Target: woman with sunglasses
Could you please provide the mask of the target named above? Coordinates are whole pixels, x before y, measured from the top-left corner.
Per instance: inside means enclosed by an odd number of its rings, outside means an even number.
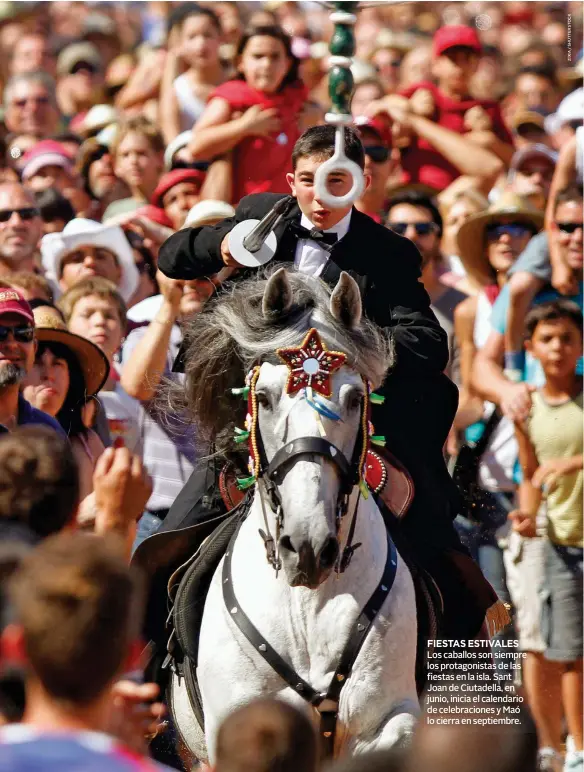
[[[511,192],[506,192],[489,208],[468,218],[458,230],[458,253],[469,279],[478,292],[464,301],[455,309],[455,331],[460,349],[461,382],[459,410],[456,423],[457,429],[466,429],[466,442],[476,442],[488,431],[486,447],[479,461],[477,480],[479,488],[474,498],[473,521],[460,517],[455,521],[462,539],[478,562],[483,572],[503,601],[510,602],[501,543],[501,531],[506,525],[517,483],[516,474],[517,447],[513,424],[505,418],[495,416],[495,405],[482,400],[471,388],[471,373],[475,354],[486,342],[491,330],[490,320],[494,302],[507,281],[507,273],[532,238],[543,226],[543,216],[525,200]]]
[[[97,460],[105,448],[96,433],[88,427],[88,405],[102,387],[108,377],[109,367],[107,359],[98,347],[86,339],[69,332],[59,312],[52,306],[39,306],[34,311],[36,337],[38,342],[34,363],[24,382],[23,395],[32,406],[55,418],[69,437],[79,467],[80,477],[80,505],[79,516],[81,521],[93,519],[93,474]]]

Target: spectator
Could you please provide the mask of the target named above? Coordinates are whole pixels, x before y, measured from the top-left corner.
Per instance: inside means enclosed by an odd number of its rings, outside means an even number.
[[[23,271],[10,274],[8,283],[20,293],[29,304],[35,301],[39,301],[50,306],[53,301],[53,294],[49,283],[42,275]]]
[[[481,46],[477,33],[470,27],[455,25],[440,28],[435,34],[433,42],[433,73],[439,85],[426,81],[407,87],[400,93],[409,98],[415,97],[412,103],[412,111],[419,115],[430,117],[438,124],[460,134],[470,132],[472,141],[490,150],[507,164],[513,152],[512,138],[503,121],[498,103],[492,100],[476,100],[469,96],[470,81],[477,67]],[[455,166],[440,157],[425,138],[412,142],[403,156],[402,163],[409,182],[423,182],[441,191],[458,176]]]
[[[23,383],[23,394],[29,403],[57,420],[70,439],[80,474],[80,497],[83,508],[83,516],[93,505],[93,499],[88,504],[84,500],[93,492],[93,476],[96,462],[105,448],[97,434],[87,427],[85,408],[89,400],[99,392],[107,379],[109,371],[109,363],[99,348],[87,339],[69,332],[59,313],[48,307],[40,307],[34,310],[37,345],[34,361]]]
[[[11,430],[18,425],[33,424],[41,424],[49,426],[60,434],[65,434],[57,421],[47,414],[31,405],[20,393],[20,387],[33,366],[36,349],[33,311],[22,296],[12,289],[2,289],[0,293],[0,352],[2,356],[0,360],[0,424]]]
[[[0,275],[4,275],[19,271],[34,271],[36,250],[42,231],[42,223],[36,202],[31,192],[18,183],[2,183],[0,187]]]
[[[489,205],[488,199],[471,187],[454,193],[451,197],[442,197],[440,201],[440,208],[443,218],[443,233],[441,245],[441,249],[451,273],[447,280],[455,287],[466,294],[472,294],[476,290],[468,281],[465,270],[458,254],[458,245],[457,238],[459,230],[468,218],[487,209]]]
[[[25,73],[40,72],[45,72],[54,77],[56,68],[56,58],[49,44],[47,36],[42,34],[35,33],[33,34],[25,34],[17,40],[13,50],[10,65],[10,75],[20,75]]]
[[[212,93],[207,108],[197,123],[189,148],[195,160],[208,160],[235,149],[233,169],[234,173],[232,200],[237,203],[244,195],[256,192],[287,192],[286,172],[289,166],[291,150],[299,135],[298,120],[306,100],[306,91],[297,74],[298,62],[292,54],[290,38],[279,27],[260,27],[250,31],[241,40],[238,47],[238,64],[239,78],[223,84]],[[241,117],[234,117],[233,113],[242,113]]]
[[[133,307],[144,300],[158,294],[159,290],[156,278],[156,262],[153,253],[146,244],[146,239],[139,233],[130,226],[123,229],[127,239],[131,246],[134,257],[135,264],[140,277],[138,287],[130,299],[128,306],[129,308]]]
[[[21,163],[21,174],[23,182],[31,189],[36,192],[43,191],[52,188],[62,193],[73,184],[73,159],[61,144],[52,140],[43,140],[35,145],[24,154]]]
[[[517,108],[525,110],[541,110],[546,114],[552,113],[558,105],[559,99],[559,91],[557,79],[554,70],[546,65],[524,66],[516,76],[514,91]]]
[[[139,277],[130,246],[120,226],[112,225],[103,225],[87,219],[78,218],[69,222],[62,233],[50,233],[44,236],[41,242],[43,265],[47,278],[63,291],[69,289],[81,280],[93,276],[101,276],[111,281],[119,287],[120,293],[125,300],[130,298],[138,287]]]
[[[528,351],[540,362],[546,382],[532,397],[532,406],[527,422],[516,422],[516,428],[523,479],[519,492],[519,509],[510,515],[516,530],[525,536],[535,535],[535,520],[545,494],[546,502],[547,538],[543,541],[544,573],[542,586],[548,595],[542,606],[542,629],[545,641],[544,657],[538,661],[540,680],[535,694],[528,692],[541,738],[540,756],[559,760],[562,746],[562,707],[573,744],[566,757],[565,770],[580,770],[584,761],[582,691],[583,524],[582,497],[583,493],[582,380],[576,373],[576,365],[582,354],[582,312],[578,306],[564,299],[539,305],[532,309],[526,320]]]
[[[148,201],[154,192],[163,167],[164,144],[162,137],[154,125],[144,118],[138,117],[127,121],[121,127],[111,148],[111,153],[114,160],[114,171],[117,177],[127,184],[133,197],[141,201]]]
[[[0,769],[16,771],[39,767],[63,770],[99,768],[105,765],[113,772],[125,772],[147,764],[144,757],[107,734],[116,719],[112,687],[122,672],[137,665],[143,594],[142,585],[127,566],[118,544],[80,534],[61,534],[51,538],[25,558],[13,576],[10,593],[18,622],[3,634],[27,664],[26,707],[23,724],[4,727],[0,735],[1,754]],[[151,769],[162,769],[159,765],[149,761]]]
[[[112,441],[123,441],[124,446],[141,455],[140,423],[143,418],[139,402],[129,397],[122,388],[114,364],[114,357],[119,352],[126,330],[126,306],[114,285],[98,277],[82,281],[62,296],[58,305],[63,312],[69,331],[90,341],[101,349],[108,361],[108,375],[100,390],[99,397],[105,411]]]
[[[365,115],[368,105],[372,102],[380,99],[384,96],[385,92],[383,85],[379,79],[375,78],[365,78],[359,84],[355,86],[351,100],[351,112],[354,118]]]
[[[537,144],[525,147],[515,153],[512,159],[507,179],[509,189],[515,193],[529,200],[531,204],[541,211],[545,209],[546,202],[549,195],[554,169],[558,159],[558,154],[544,145]]]
[[[28,134],[38,139],[48,138],[56,132],[59,121],[59,112],[56,99],[55,84],[52,78],[44,72],[16,74],[8,82],[4,91],[4,98],[5,112],[4,121],[8,131],[18,134]]]
[[[402,60],[400,70],[400,89],[406,89],[418,83],[430,80],[432,75],[432,48],[430,44],[421,43],[405,54]]]
[[[93,198],[99,201],[113,188],[117,180],[113,168],[113,159],[109,148],[101,143],[95,138],[91,138],[81,145],[77,162],[77,168],[84,182],[86,192]]]
[[[59,77],[57,89],[58,101],[62,114],[76,120],[78,115],[88,111],[92,106],[103,101],[103,69],[101,57],[96,47],[87,42],[69,44],[61,52],[57,61],[57,72]]]
[[[523,110],[515,113],[511,119],[511,128],[513,129],[515,145],[520,149],[536,144],[551,147],[552,140],[545,130],[545,117],[543,113],[538,111],[524,111]]]
[[[557,111],[545,118],[545,128],[547,132],[551,136],[554,146],[559,149],[574,136],[577,129],[582,126],[582,122],[584,119],[584,88],[580,87],[573,91],[564,98],[558,107]]]
[[[75,212],[69,200],[54,188],[50,187],[46,189],[37,191],[35,194],[36,203],[43,223],[43,235],[49,233],[58,233],[62,232],[67,224],[75,218]]]
[[[231,713],[222,724],[217,735],[216,760],[214,767],[215,772],[317,772],[318,752],[315,732],[309,720],[295,708],[280,700],[257,700]]]
[[[162,79],[160,99],[162,131],[167,145],[181,133],[191,129],[204,112],[207,100],[213,89],[224,80],[224,72],[219,57],[219,46],[221,38],[221,28],[219,20],[213,10],[194,3],[186,8],[179,21],[171,28],[169,36],[169,47]],[[186,69],[180,75],[181,69]]]
[[[387,189],[388,181],[396,166],[395,162],[392,158],[392,147],[391,130],[382,117],[376,118],[368,118],[362,116],[356,119],[365,153],[365,165],[364,172],[371,181],[362,196],[355,204],[356,208],[372,217],[376,222],[381,223],[385,220],[387,212]]]
[[[443,283],[442,276],[446,271],[446,265],[440,249],[443,225],[440,213],[435,203],[424,194],[406,191],[391,198],[388,207],[387,226],[398,234],[410,239],[417,247],[422,257],[422,272],[421,281],[430,297],[431,307],[441,326],[448,336],[450,354],[447,374],[457,382],[459,374],[458,349],[455,342],[454,331],[454,309],[467,297],[463,293]]]
[[[175,169],[162,176],[151,198],[151,202],[154,206],[164,209],[174,229],[177,230],[183,227],[187,215],[190,210],[201,198],[201,189],[205,176],[204,172],[194,169]]]

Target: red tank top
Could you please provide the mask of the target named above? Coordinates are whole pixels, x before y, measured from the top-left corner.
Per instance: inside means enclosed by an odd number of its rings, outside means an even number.
[[[248,137],[241,141],[234,150],[232,203],[237,204],[241,198],[249,194],[263,192],[288,193],[289,188],[285,175],[291,168],[291,155],[293,147],[300,134],[298,126],[298,117],[307,98],[307,91],[303,84],[298,82],[289,85],[276,94],[268,94],[252,89],[244,80],[233,80],[220,85],[209,98],[218,97],[227,101],[234,112],[238,111],[242,112],[254,105],[262,105],[264,109],[277,108],[281,126],[277,134],[269,137]]]

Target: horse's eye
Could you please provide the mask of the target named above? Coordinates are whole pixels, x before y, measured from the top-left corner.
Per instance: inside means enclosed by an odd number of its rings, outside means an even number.
[[[269,400],[266,394],[262,392],[256,392],[256,394],[257,400],[259,405],[266,409],[270,409],[271,407]]]
[[[349,411],[355,411],[361,408],[363,401],[363,395],[359,393],[355,393],[350,396],[348,407]]]

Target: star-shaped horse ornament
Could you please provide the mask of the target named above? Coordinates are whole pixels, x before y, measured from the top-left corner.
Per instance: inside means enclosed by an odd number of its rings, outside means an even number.
[[[332,395],[331,375],[345,364],[347,358],[345,353],[328,350],[316,329],[312,327],[306,335],[300,347],[283,348],[277,349],[276,353],[287,366],[289,370],[286,388],[286,393],[290,395],[306,388],[328,398]]]

